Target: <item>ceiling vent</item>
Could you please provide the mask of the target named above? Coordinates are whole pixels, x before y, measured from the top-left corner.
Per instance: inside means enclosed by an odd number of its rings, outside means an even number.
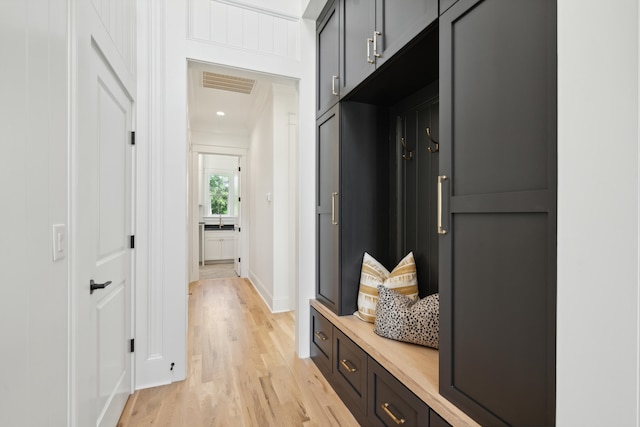
[[[255,80],[233,76],[203,71],[203,87],[246,94],[251,94],[255,81]]]

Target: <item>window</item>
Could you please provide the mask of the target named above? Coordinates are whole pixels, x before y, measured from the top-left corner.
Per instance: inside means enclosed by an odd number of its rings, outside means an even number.
[[[209,177],[209,191],[210,209],[211,215],[229,215],[230,197],[230,187],[229,189],[230,179],[229,175],[211,174]]]

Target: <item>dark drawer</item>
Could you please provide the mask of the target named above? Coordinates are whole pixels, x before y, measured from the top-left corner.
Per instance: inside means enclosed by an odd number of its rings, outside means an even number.
[[[329,375],[332,371],[332,354],[333,332],[333,327],[332,323],[319,313],[312,307],[310,307],[311,315],[311,331],[310,356],[322,372]]]
[[[368,365],[369,379],[369,404],[368,417],[371,424],[377,426],[396,427],[400,424],[404,427],[421,427],[428,426],[429,407],[403,385],[373,359],[369,358]]]
[[[434,411],[431,409],[429,409],[429,427],[452,427],[450,424],[441,417]]]
[[[334,376],[334,388],[338,394],[359,422],[366,420],[367,373],[367,365],[368,355],[363,350],[336,328],[334,328],[334,356],[333,360]]]

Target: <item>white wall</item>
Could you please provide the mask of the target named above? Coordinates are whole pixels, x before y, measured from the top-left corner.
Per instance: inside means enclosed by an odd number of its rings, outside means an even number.
[[[259,115],[259,119],[252,132],[249,159],[251,169],[250,188],[250,221],[252,228],[250,239],[250,257],[251,261],[249,277],[271,310],[275,312],[289,311],[296,308],[293,298],[291,271],[292,255],[296,245],[291,245],[291,236],[295,236],[295,218],[291,217],[290,203],[297,203],[296,194],[290,194],[290,182],[296,171],[291,169],[290,156],[296,154],[297,134],[290,134],[291,121],[297,116],[298,96],[295,87],[273,84]]]
[[[191,129],[191,144],[196,145],[203,145],[219,147],[230,147],[247,149],[249,146],[249,136],[245,134],[223,133],[210,132],[201,130],[195,130]]]
[[[561,427],[640,426],[639,359],[639,326],[638,235],[638,1],[628,0],[615,2],[615,6],[594,0],[558,0],[558,318],[557,329],[557,425]]]
[[[149,218],[146,232],[151,240],[147,258],[138,263],[138,282],[155,284],[140,288],[135,298],[147,307],[155,307],[154,317],[140,317],[137,325],[141,336],[158,340],[176,360],[176,369],[169,375],[164,366],[166,358],[158,359],[148,358],[137,365],[136,384],[138,388],[185,378],[184,363],[186,312],[184,288],[187,281],[188,255],[184,239],[188,232],[186,203],[187,197],[186,179],[187,171],[186,76],[189,59],[299,79],[299,137],[300,217],[291,224],[299,224],[300,273],[298,279],[297,343],[299,355],[305,358],[309,350],[308,324],[309,313],[308,300],[313,297],[315,270],[314,197],[302,191],[315,185],[315,120],[313,106],[315,102],[315,21],[294,18],[297,29],[297,57],[277,54],[285,49],[281,46],[272,53],[245,49],[226,42],[213,42],[195,37],[194,20],[201,17],[183,2],[169,1],[160,5],[152,0],[140,0],[138,14],[140,18],[140,38],[139,52],[144,52],[139,63],[139,99],[138,123],[146,129],[149,140],[146,148],[138,147],[139,155],[145,157],[140,166],[139,187],[147,189],[149,195],[139,197],[144,218]],[[288,13],[275,16],[287,21],[287,32],[291,21],[298,11],[298,6]],[[276,43],[284,28],[274,29],[269,43]],[[250,233],[256,228],[251,224]]]
[[[250,255],[249,278],[268,305],[273,302],[273,261],[274,257],[272,245],[274,232],[273,227],[274,214],[272,201],[267,200],[267,195],[273,195],[273,180],[274,176],[273,161],[273,93],[270,91],[264,102],[259,118],[251,134],[251,139],[248,162],[251,173],[249,180],[250,199],[249,218],[251,229],[249,248]]]
[[[68,425],[69,331],[69,257],[57,262],[52,261],[52,224],[68,224],[68,184],[67,179],[69,126],[69,44],[68,0],[3,0],[0,4],[0,55],[2,59],[0,85],[0,128],[2,139],[0,146],[0,193],[2,197],[0,216],[4,229],[0,245],[0,366],[4,367],[0,387],[0,426]]]
[[[295,87],[273,84],[274,97],[273,102],[273,168],[274,172],[273,187],[273,243],[272,250],[274,255],[273,264],[273,295],[272,310],[276,312],[289,311],[295,308],[295,303],[291,298],[292,293],[290,275],[292,258],[291,253],[296,249],[291,244],[290,235],[295,234],[293,218],[290,217],[290,204],[299,203],[296,194],[290,194],[289,184],[295,171],[290,170],[290,156],[295,154],[297,143],[297,134],[290,132],[290,127],[298,112],[298,96]]]

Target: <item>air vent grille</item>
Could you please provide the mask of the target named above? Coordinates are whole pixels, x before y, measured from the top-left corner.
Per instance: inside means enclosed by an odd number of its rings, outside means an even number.
[[[203,87],[240,93],[245,94],[251,94],[255,81],[255,80],[233,76],[203,71]]]

